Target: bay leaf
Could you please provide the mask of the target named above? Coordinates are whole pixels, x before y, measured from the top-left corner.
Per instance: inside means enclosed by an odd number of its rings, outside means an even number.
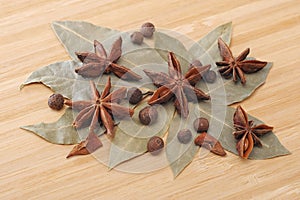
[[[200,113],[201,117],[204,117],[210,120],[210,124],[208,132],[210,134],[219,140],[224,148],[226,150],[238,155],[236,148],[236,141],[232,133],[234,132],[233,121],[233,116],[235,109],[228,106],[216,105],[210,105],[200,102],[197,113],[201,112]],[[275,132],[271,132],[259,138],[263,142],[263,147],[261,148],[255,146],[252,152],[249,157],[249,159],[253,159],[257,160],[266,159],[286,155],[290,153],[280,142],[274,133]],[[253,120],[255,124],[263,124],[262,121],[250,115],[248,115],[249,120]]]
[[[143,64],[148,64],[152,63],[156,64],[164,62],[163,61],[158,54],[145,43],[140,44],[142,45],[137,45],[131,42],[130,36],[130,32],[122,32],[114,30],[104,27],[94,25],[86,22],[80,21],[55,21],[52,25],[54,31],[64,47],[73,60],[78,60],[74,52],[79,51],[87,51],[94,52],[93,45],[95,39],[102,43],[108,55],[111,49],[111,46],[115,40],[122,36],[122,55],[118,61],[118,64],[124,65],[128,68],[133,68]]]
[[[197,104],[189,103],[189,110],[194,111],[190,113],[187,119],[183,119],[176,115],[171,122],[167,139],[166,152],[169,163],[175,177],[179,175],[190,163],[193,159],[199,148],[194,145],[194,141],[192,140],[187,144],[180,143],[177,138],[177,133],[182,129],[186,128],[192,131],[193,139],[197,136],[197,134],[193,127],[193,123],[196,118],[201,117],[207,118],[209,121],[209,126],[208,133],[218,139],[224,148],[228,151],[238,155],[236,148],[236,140],[233,135],[234,130],[233,123],[233,115],[236,110],[225,105],[214,105],[209,102],[201,102]],[[266,159],[291,154],[280,142],[274,133],[270,132],[260,138],[263,144],[263,148],[261,148],[255,146],[248,159],[259,160]],[[253,120],[257,124],[262,124],[263,122],[256,118],[248,114],[249,120]]]
[[[187,166],[190,162],[191,163],[196,153],[198,152],[199,148],[198,146],[194,145],[194,139],[197,135],[197,134],[193,127],[193,122],[198,116],[195,111],[198,104],[189,103],[189,110],[191,111],[189,115],[186,119],[182,118],[177,114],[175,115],[170,124],[170,127],[168,132],[166,150],[166,155],[174,176],[174,178],[180,174]],[[192,133],[192,138],[190,142],[186,144],[181,143],[177,138],[177,133],[183,129],[189,129]]]
[[[88,127],[86,127],[79,129],[75,129],[72,125],[73,122],[78,113],[69,108],[67,108],[64,113],[56,122],[48,123],[41,123],[33,125],[29,125],[20,127],[21,129],[26,130],[32,132],[37,135],[49,142],[55,144],[77,144],[82,141],[85,140],[88,135],[89,132]],[[95,131],[99,136],[103,134],[104,130],[103,127],[96,126],[98,127]]]
[[[208,64],[212,64],[213,69],[215,66],[215,62],[221,59],[220,52],[219,54],[218,44],[217,42],[220,37],[224,40],[223,41],[229,45],[231,40],[232,26],[232,22],[229,22],[219,26],[210,32],[193,45],[191,47],[188,51],[188,53],[192,56],[193,60],[198,59],[205,65]]]
[[[243,86],[239,81],[236,83],[231,79],[225,79],[215,70],[217,74],[217,80],[213,83],[207,83],[203,81],[197,82],[196,86],[211,96],[212,101],[218,102],[222,104],[230,105],[234,103],[240,102],[246,99],[252,95],[255,90],[265,83],[267,77],[272,66],[272,63],[269,62],[263,69],[255,73],[251,74],[245,74],[247,82]]]
[[[77,60],[77,56],[75,54],[76,51],[93,51],[93,44],[95,39],[102,41],[106,39],[116,35],[120,33],[119,31],[104,27],[100,27],[90,23],[83,21],[56,21],[52,23],[52,27],[57,37],[65,48],[68,53],[73,60]]]
[[[50,88],[55,92],[61,94],[65,97],[70,98],[72,97],[73,89],[73,88],[77,88],[77,90],[81,90],[89,87],[89,83],[84,79],[78,76],[74,71],[75,67],[79,64],[75,61],[64,61],[62,62],[58,62],[38,69],[31,74],[20,87],[21,89],[25,86],[29,84],[36,83],[41,83]]]
[[[79,143],[82,139],[79,137],[78,133],[74,127],[72,125],[74,118],[73,113],[71,109],[66,109],[66,112],[62,115],[58,121],[51,123],[40,123],[40,124],[24,126],[20,127],[22,129],[32,132],[37,135],[41,137],[47,141],[56,144],[75,144]]]
[[[159,114],[157,119],[154,123],[147,126],[140,123],[138,115],[139,115],[139,111],[149,104],[144,100],[136,109],[131,121],[121,121],[117,128],[115,136],[112,142],[110,152],[109,167],[113,168],[121,163],[140,155],[141,155],[147,151],[147,143],[150,137],[155,136],[163,136],[167,131],[175,109],[172,103],[168,103],[163,105],[155,105],[156,108]]]
[[[169,52],[173,52],[176,56],[180,63],[184,73],[186,71],[191,61],[190,55],[187,50],[183,43],[176,38],[162,32],[156,32],[154,36],[154,46],[157,51],[166,62],[168,61],[168,54]]]

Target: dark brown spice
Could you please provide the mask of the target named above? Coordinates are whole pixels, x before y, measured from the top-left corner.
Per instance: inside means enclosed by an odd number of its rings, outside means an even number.
[[[248,117],[246,112],[245,112],[241,106],[238,106],[233,116],[234,126],[236,130],[237,131],[233,132],[234,136],[238,141],[236,147],[240,157],[247,159],[252,151],[254,146],[262,147],[262,144],[259,138],[259,136],[265,135],[273,130],[273,127],[263,124],[258,125],[254,125],[254,121],[248,121]]]
[[[192,138],[192,134],[190,130],[188,129],[183,129],[179,131],[177,135],[177,137],[180,143],[186,144],[190,142]]]
[[[204,81],[208,83],[214,83],[216,79],[216,72],[215,72],[211,70],[210,70],[206,72],[203,77]]]
[[[103,146],[102,142],[100,140],[97,135],[92,132],[90,132],[86,140],[85,140],[81,142],[73,148],[69,154],[68,154],[66,158],[68,158],[77,155],[86,155],[92,153],[102,146]]]
[[[151,106],[146,106],[146,107],[141,110],[140,109],[139,115],[139,119],[141,123],[145,125],[149,125],[155,123],[155,121],[156,121],[158,117],[158,113],[155,107]]]
[[[129,101],[129,103],[134,104],[136,104],[142,100],[143,96],[142,91],[136,87],[133,87],[129,89],[128,88],[127,97]]]
[[[202,133],[198,135],[200,136],[197,136],[194,141],[195,145],[204,147],[205,148],[209,150],[213,153],[217,155],[224,156],[226,155],[226,153],[223,148],[219,141],[212,136],[208,134],[205,132]]]
[[[194,128],[198,133],[205,132],[208,130],[209,126],[209,121],[205,118],[201,118],[203,117],[195,119],[193,124],[194,126]]]
[[[199,66],[203,66],[201,62],[202,61],[200,61],[196,59],[196,60],[193,61],[190,65],[190,67]]]
[[[146,74],[152,81],[155,86],[159,88],[154,92],[152,96],[148,102],[151,105],[164,103],[168,101],[174,97],[174,105],[178,113],[185,118],[187,117],[189,112],[188,107],[188,101],[207,100],[211,98],[207,95],[201,90],[195,87],[195,85],[201,78],[201,74],[205,73],[210,67],[210,65],[190,68],[184,76],[182,73],[180,64],[173,52],[169,52],[168,59],[168,74],[161,72],[155,72],[147,70],[143,70]]]
[[[64,104],[64,97],[60,94],[52,94],[48,99],[48,106],[52,109],[57,110],[61,110],[63,108]]]
[[[156,136],[154,136],[150,138],[147,144],[147,147],[148,153],[149,151],[152,155],[156,155],[160,153],[164,146],[164,142],[161,137]]]
[[[155,28],[154,24],[150,23],[151,22],[148,22],[144,23],[141,27],[141,28],[140,32],[142,33],[144,37],[148,38],[152,37],[153,33],[155,32]]]
[[[143,43],[144,36],[143,35],[141,32],[136,32],[138,31],[134,32],[130,35],[131,40],[134,44],[138,44],[139,45]]]
[[[122,47],[122,38],[120,37],[112,44],[112,49],[108,57],[106,51],[101,43],[96,40],[94,41],[94,45],[95,53],[89,52],[75,52],[79,60],[83,62],[83,66],[79,67],[80,68],[75,69],[75,72],[84,77],[97,77],[103,74],[103,73],[108,74],[112,72],[118,77],[125,80],[140,80],[142,77],[129,69],[116,63],[121,56],[122,52],[121,45]]]

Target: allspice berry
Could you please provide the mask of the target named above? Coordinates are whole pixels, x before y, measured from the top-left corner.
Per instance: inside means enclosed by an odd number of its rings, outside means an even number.
[[[148,38],[152,37],[153,33],[155,32],[155,28],[153,24],[149,22],[144,23],[141,27],[141,30],[140,31],[143,35],[144,37]]]
[[[180,143],[186,144],[190,142],[192,138],[192,134],[190,130],[188,129],[183,129],[181,130],[177,133],[177,137]]]
[[[129,101],[130,104],[136,104],[142,100],[143,95],[141,90],[136,87],[131,87],[133,88],[128,89],[127,93],[127,97]]]
[[[215,71],[211,70],[210,70],[206,72],[203,77],[204,81],[210,83],[214,83],[216,79],[216,75],[217,76]]]
[[[134,44],[138,44],[139,45],[143,43],[144,36],[143,35],[141,32],[136,32],[138,31],[134,32],[130,35],[131,40]]]
[[[198,60],[194,60],[190,65],[190,67],[194,66],[198,67],[196,66],[202,66],[202,63]]]
[[[139,115],[139,119],[142,124],[147,125],[152,124],[157,120],[158,114],[158,113],[155,107],[150,106],[146,106],[146,107],[141,110],[140,109]]]
[[[148,153],[149,151],[152,155],[156,155],[160,153],[164,146],[164,142],[161,137],[156,136],[154,136],[150,138],[147,144],[147,147]]]
[[[48,106],[52,109],[57,110],[61,110],[63,108],[64,104],[64,97],[60,94],[52,94],[48,99]]]
[[[193,126],[194,124],[194,129],[199,133],[203,132],[207,132],[207,131],[209,127],[209,121],[205,118],[198,118],[194,121]]]

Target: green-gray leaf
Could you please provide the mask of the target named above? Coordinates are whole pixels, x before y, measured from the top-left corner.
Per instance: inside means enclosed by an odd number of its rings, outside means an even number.
[[[178,176],[182,171],[193,159],[199,148],[194,145],[193,140],[187,144],[181,144],[177,138],[177,133],[182,129],[190,129],[194,139],[197,135],[193,127],[193,123],[196,118],[201,117],[207,118],[210,122],[208,133],[218,139],[222,145],[226,150],[238,155],[236,148],[236,141],[232,133],[234,132],[233,121],[233,115],[236,110],[225,105],[215,105],[208,102],[201,102],[198,104],[189,103],[190,116],[186,119],[181,119],[178,115],[174,117],[170,125],[169,133],[167,139],[167,144],[166,151],[168,160],[173,173],[174,177]],[[272,131],[264,136],[260,137],[263,144],[263,148],[255,147],[249,157],[249,159],[266,159],[289,154],[291,153],[281,144],[276,136]],[[256,124],[262,124],[263,122],[252,116],[248,115],[249,120],[253,120]]]
[[[28,131],[32,132],[41,137],[47,141],[56,144],[76,144],[80,142],[83,138],[79,137],[77,130],[72,126],[72,123],[74,118],[73,113],[71,109],[66,109],[66,111],[64,115],[57,121],[52,123],[42,123],[34,125],[22,126],[21,128]]]
[[[43,67],[40,68],[32,73],[27,79],[20,87],[21,88],[22,88],[27,85],[33,83],[42,83],[46,86],[50,88],[57,93],[59,93],[68,98],[72,98],[73,88],[77,88],[78,91],[89,87],[88,82],[84,79],[78,76],[74,71],[75,67],[79,64],[77,62],[73,61],[65,61],[63,62],[59,62]]]
[[[199,106],[200,110],[195,112],[200,112],[201,116],[211,120],[209,128],[208,133],[219,139],[219,140],[225,149],[237,155],[236,146],[236,141],[232,133],[234,132],[233,121],[233,115],[236,110],[228,106],[214,105],[208,106],[204,103],[200,103]],[[276,136],[272,131],[260,138],[263,144],[263,148],[254,147],[252,152],[249,157],[249,159],[266,159],[275,157],[289,154],[290,152],[281,144]],[[255,124],[262,124],[263,122],[256,118],[250,115],[248,115],[249,120],[253,120]]]
[[[111,49],[112,44],[118,37],[122,37],[122,55],[118,62],[119,64],[124,65],[129,68],[136,67],[143,64],[151,64],[149,63],[161,64],[163,61],[158,54],[145,43],[138,45],[132,43],[130,39],[130,33],[126,32],[122,32],[80,21],[58,21],[51,23],[54,31],[64,47],[73,60],[78,60],[74,52],[79,51],[87,51],[94,52],[93,45],[95,39],[101,42],[105,49],[108,55]]]
[[[213,64],[214,66],[214,62],[220,60],[221,58],[218,47],[218,43],[217,42],[220,37],[224,40],[223,41],[229,45],[231,40],[232,24],[231,22],[227,23],[219,26],[202,38],[190,48],[188,52],[193,58],[194,59],[199,59],[202,63],[203,64]]]
[[[131,121],[121,121],[116,131],[115,137],[112,142],[110,153],[109,167],[112,168],[125,161],[135,157],[144,153],[147,151],[147,143],[150,137],[155,136],[161,136],[165,134],[169,126],[172,116],[174,112],[174,107],[172,103],[168,103],[163,106],[157,105],[157,110],[159,114],[157,119],[155,123],[150,125],[146,126],[140,123],[138,116],[140,110],[147,106],[147,102],[142,102],[135,110],[135,112]]]
[[[197,115],[195,111],[198,104],[189,103],[189,108],[190,112],[189,117],[185,119],[180,117],[178,114],[172,119],[167,139],[166,152],[167,158],[173,173],[174,177],[178,176],[184,169],[193,159],[195,155],[199,149],[200,148],[195,145],[194,144],[194,139],[197,135],[193,127],[193,121],[200,115]],[[177,138],[177,133],[183,129],[189,129],[192,133],[192,138],[190,142],[186,144],[180,143],[178,139]]]
[[[110,38],[120,33],[119,31],[103,27],[96,26],[90,23],[82,21],[56,21],[52,23],[52,27],[56,35],[69,54],[73,60],[77,60],[75,53],[77,51],[93,51],[93,46],[95,38],[100,41],[107,40],[105,39]]]

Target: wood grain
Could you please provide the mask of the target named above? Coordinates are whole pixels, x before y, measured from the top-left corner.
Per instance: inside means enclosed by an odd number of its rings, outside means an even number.
[[[166,1],[136,1],[132,0],[122,1],[70,1],[62,0],[8,1],[0,0],[0,7],[0,93],[0,199],[251,199],[297,199],[300,195],[300,122],[300,78],[300,33],[300,0],[276,0],[264,1],[254,0]],[[40,67],[54,62],[70,59],[50,28],[50,23],[56,20],[84,20],[95,24],[125,31],[136,29],[145,21],[151,21],[158,27],[177,31],[197,40],[219,25],[229,21],[233,21],[233,30],[232,51],[238,53],[247,47],[251,47],[251,54],[261,60],[273,61],[274,65],[265,84],[253,95],[241,104],[252,115],[275,127],[275,133],[281,141],[292,153],[291,155],[263,161],[244,161],[231,154],[224,158],[220,158],[211,154],[203,158],[196,156],[194,160],[178,178],[174,181],[170,169],[166,168],[148,173],[134,174],[108,169],[91,156],[64,159],[72,146],[53,145],[30,133],[19,129],[19,126],[41,122],[50,122],[55,120],[64,112],[53,112],[47,106],[47,100],[52,91],[40,85],[33,85],[20,91],[18,87],[30,73]]]

